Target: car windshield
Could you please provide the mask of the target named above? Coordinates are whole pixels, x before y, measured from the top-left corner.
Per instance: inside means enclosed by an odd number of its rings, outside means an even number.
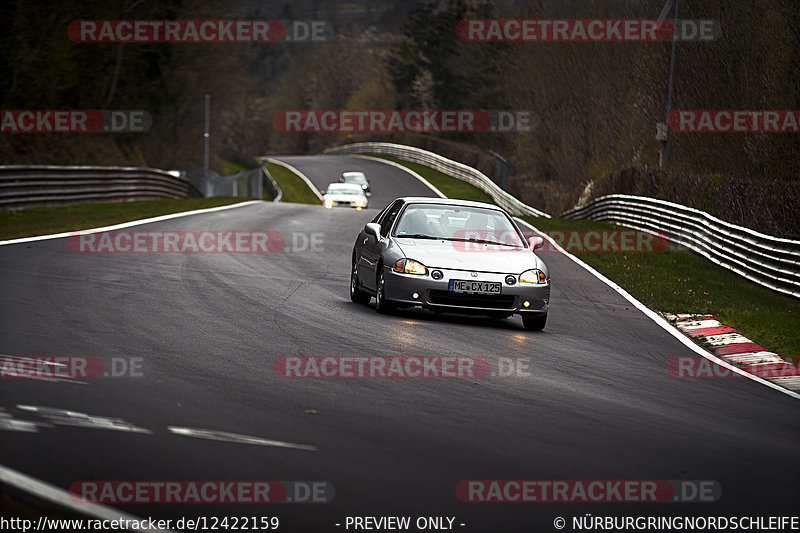
[[[512,247],[524,247],[522,237],[505,214],[496,210],[477,207],[451,206],[435,204],[427,205],[418,204],[410,206],[403,212],[393,235],[400,238],[445,239],[443,240],[488,243],[495,243]]]
[[[326,194],[349,195],[361,195],[363,194],[361,189],[348,184],[329,184]]]
[[[365,175],[361,173],[343,173],[343,179],[345,183],[355,183],[362,184],[367,182]]]

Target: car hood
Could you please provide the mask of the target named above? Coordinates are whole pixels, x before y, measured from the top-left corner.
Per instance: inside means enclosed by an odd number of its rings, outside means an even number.
[[[543,262],[529,248],[517,249],[491,245],[453,241],[403,238],[405,239],[393,239],[405,257],[418,261],[430,268],[454,269],[476,271],[510,273],[520,273],[526,270],[536,268],[544,268]]]

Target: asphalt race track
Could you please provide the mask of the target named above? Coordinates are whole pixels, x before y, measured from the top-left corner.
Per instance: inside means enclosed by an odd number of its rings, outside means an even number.
[[[273,254],[83,254],[71,252],[63,239],[0,246],[2,284],[0,353],[15,356],[95,356],[101,358],[141,358],[141,375],[81,380],[2,379],[0,386],[0,464],[64,488],[80,480],[324,480],[336,487],[333,503],[257,505],[127,504],[115,506],[140,517],[225,516],[279,516],[282,531],[343,531],[346,516],[453,516],[458,531],[554,531],[553,519],[587,513],[616,516],[669,515],[766,516],[791,514],[800,496],[800,404],[792,398],[747,379],[674,379],[664,370],[668,358],[693,353],[589,273],[559,253],[544,254],[553,278],[552,306],[547,326],[541,333],[525,332],[518,317],[502,320],[407,311],[388,317],[348,300],[350,254],[356,234],[391,198],[431,192],[400,169],[356,158],[333,156],[285,159],[322,188],[345,170],[363,169],[373,182],[372,209],[362,211],[267,203],[172,219],[130,229],[163,230],[268,230],[282,233],[288,248]],[[723,493],[718,503],[461,503],[456,497],[456,484],[468,479],[599,480],[717,480]],[[273,373],[273,360],[290,355],[477,356],[527,365],[528,372],[474,379],[283,379]],[[314,446],[310,449],[195,438],[167,430],[174,426],[218,431]],[[28,405],[121,419],[111,429],[97,427],[96,419],[33,411]],[[9,429],[8,419],[30,422],[23,431]],[[325,250],[302,245],[314,234]]]
[[[371,189],[372,193],[369,198],[369,207],[380,210],[396,198],[400,196],[438,196],[429,187],[417,180],[410,177],[408,173],[403,170],[381,162],[360,157],[335,155],[320,155],[316,156],[292,156],[275,158],[290,165],[304,174],[316,187],[323,195],[330,183],[338,181],[344,171],[361,170],[366,174],[371,183]]]

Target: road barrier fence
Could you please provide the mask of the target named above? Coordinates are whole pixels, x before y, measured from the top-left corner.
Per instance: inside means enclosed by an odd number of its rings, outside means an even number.
[[[160,198],[189,198],[202,196],[199,190],[179,171],[169,171],[147,168],[131,167],[18,165],[2,165],[0,169],[0,209],[17,209],[91,202],[153,199]]]
[[[800,297],[800,241],[771,236],[723,221],[705,212],[667,201],[652,198],[618,194],[612,194],[597,198],[582,206],[571,209],[560,215],[566,218],[604,221],[667,236],[670,241],[689,249],[715,263],[765,287],[796,297]]]

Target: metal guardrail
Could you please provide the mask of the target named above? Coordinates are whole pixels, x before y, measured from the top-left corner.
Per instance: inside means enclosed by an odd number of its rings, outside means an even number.
[[[428,166],[455,178],[471,184],[485,192],[501,207],[513,215],[519,216],[528,215],[550,218],[550,215],[527,205],[505,191],[484,174],[469,166],[444,157],[435,153],[411,146],[392,143],[372,142],[364,142],[339,146],[327,149],[324,153],[333,154],[363,154],[388,155]]]
[[[181,198],[202,197],[201,193],[180,172],[136,167],[17,165],[0,166],[0,209],[22,209],[32,207],[63,205],[88,202],[134,200],[162,198]]]
[[[266,168],[266,162],[259,167],[263,172],[265,180],[264,185],[270,193],[272,197],[272,201],[276,203],[282,201],[282,190]]]
[[[282,198],[282,191],[266,168],[266,162],[258,160],[240,152],[230,149],[223,149],[221,153],[222,157],[249,169],[259,169],[260,176],[256,178],[261,180],[260,187],[268,192],[273,202],[280,202]],[[261,198],[260,190],[257,197]]]
[[[800,241],[774,237],[723,221],[707,213],[675,203],[651,198],[617,194],[600,197],[583,206],[574,208],[562,213],[562,217],[575,219],[582,218],[605,221],[653,233],[665,235],[673,242],[689,249],[717,264],[761,285],[788,295],[800,298]]]

